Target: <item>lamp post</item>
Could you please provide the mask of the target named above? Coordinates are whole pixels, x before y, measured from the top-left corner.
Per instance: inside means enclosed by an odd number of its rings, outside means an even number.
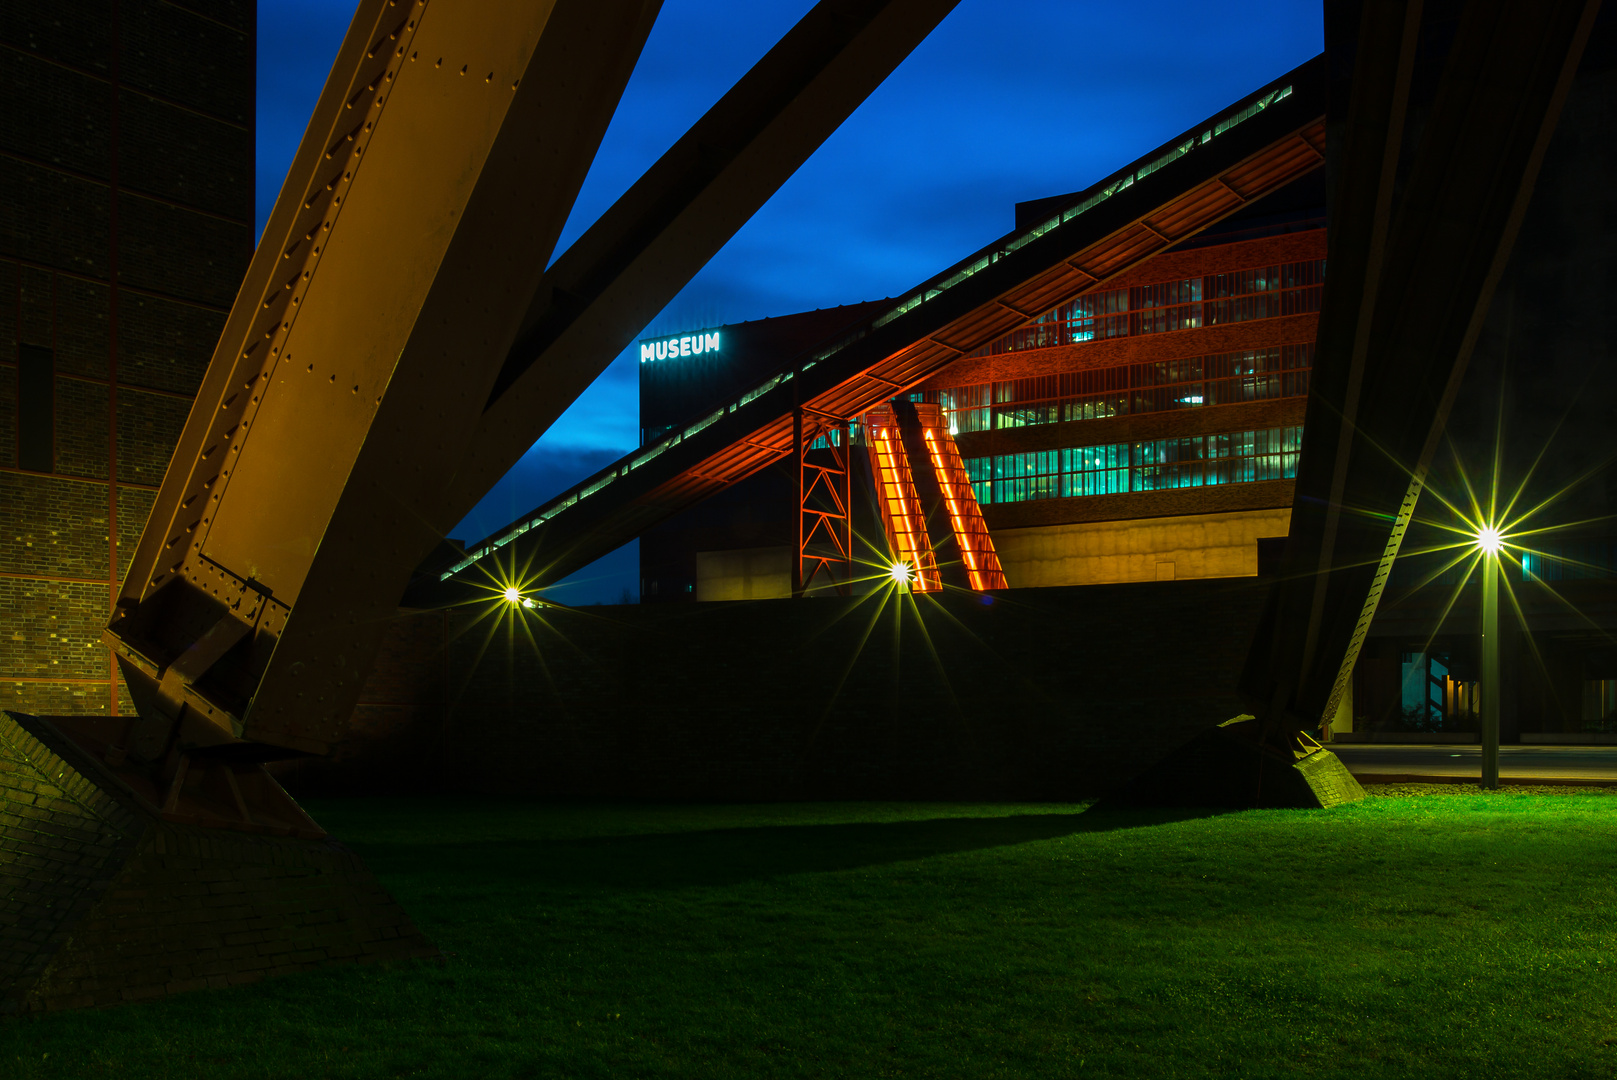
[[[1496,791],[1499,781],[1500,655],[1499,638],[1499,554],[1501,542],[1498,530],[1492,526],[1484,526],[1478,533],[1477,542],[1482,554],[1483,567],[1482,586],[1482,621],[1480,666],[1482,707],[1481,728],[1482,751],[1481,758],[1481,788]]]

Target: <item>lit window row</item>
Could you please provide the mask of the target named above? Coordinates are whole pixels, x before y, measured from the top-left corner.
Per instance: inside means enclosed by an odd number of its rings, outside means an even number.
[[[1617,578],[1617,542],[1607,539],[1560,539],[1545,541],[1535,535],[1530,542],[1537,542],[1534,550],[1521,550],[1507,546],[1510,556],[1502,560],[1500,570],[1506,582],[1521,583]],[[1468,581],[1474,586],[1481,576],[1475,561],[1468,559],[1453,561],[1451,551],[1402,554],[1394,564],[1388,587],[1400,591],[1422,586],[1439,588],[1454,587]]]
[[[1311,260],[1086,294],[1055,308],[1030,325],[1007,334],[972,354],[976,356],[1061,346],[1108,338],[1159,333],[1319,311],[1326,260]]]
[[[965,459],[965,464],[978,501],[983,504],[1163,490],[1295,478],[1302,433],[1301,425],[1272,429],[1030,452]]]
[[[1609,540],[1559,540],[1539,545],[1540,550],[1520,552],[1522,575],[1526,580],[1547,582],[1564,580],[1610,578],[1617,577],[1617,544]]]
[[[1314,345],[1299,344],[982,384],[911,396],[942,405],[952,433],[968,432],[1095,419],[1215,405],[1307,396]]]

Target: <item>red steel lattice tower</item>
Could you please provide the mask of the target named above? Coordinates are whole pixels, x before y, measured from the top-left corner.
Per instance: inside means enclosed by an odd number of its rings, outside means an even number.
[[[793,569],[792,596],[804,596],[821,574],[839,595],[852,595],[851,448],[848,422],[834,417],[814,416],[814,428],[805,428],[803,408],[794,413],[794,443],[797,452],[798,550]],[[824,448],[811,445],[823,434]]]

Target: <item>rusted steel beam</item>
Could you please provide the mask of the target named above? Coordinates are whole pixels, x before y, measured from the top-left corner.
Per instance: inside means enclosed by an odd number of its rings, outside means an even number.
[[[1398,205],[1392,207],[1392,190],[1419,17],[1418,5],[1371,0],[1365,5],[1333,209],[1330,262],[1291,530],[1279,582],[1242,677],[1242,686],[1276,742],[1330,721],[1343,694],[1531,195],[1543,156],[1598,10],[1598,0],[1472,0],[1465,11]]]
[[[130,755],[173,775],[188,752],[231,753],[236,761],[327,751],[340,739],[378,643],[413,567],[438,539],[433,517],[487,398],[660,5],[660,0],[456,0],[362,0],[256,252],[164,481],[106,633],[141,715]]]

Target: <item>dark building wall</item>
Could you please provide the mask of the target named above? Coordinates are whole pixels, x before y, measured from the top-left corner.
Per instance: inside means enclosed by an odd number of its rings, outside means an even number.
[[[99,637],[126,562],[139,535],[252,250],[255,4],[250,0],[13,0],[0,5],[0,80],[8,106],[0,115],[0,679],[5,707],[31,712],[88,714],[132,711]]]
[[[1488,502],[1496,448],[1499,452],[1501,508],[1519,491],[1512,516],[1551,499],[1523,528],[1553,530],[1519,538],[1519,542],[1551,557],[1571,553],[1577,563],[1553,568],[1565,578],[1542,585],[1524,581],[1520,563],[1506,566],[1505,577],[1517,599],[1502,602],[1505,692],[1502,696],[1501,738],[1611,734],[1610,719],[1584,717],[1584,682],[1617,677],[1610,635],[1617,629],[1617,366],[1613,362],[1617,337],[1608,300],[1617,281],[1617,208],[1610,181],[1617,164],[1611,133],[1617,120],[1617,21],[1609,11],[1600,18],[1548,148],[1533,195],[1456,401],[1428,483],[1357,675],[1363,692],[1356,701],[1356,729],[1370,733],[1399,730],[1400,656],[1427,648],[1448,655],[1473,647],[1478,629],[1477,582],[1456,594],[1456,572],[1419,591],[1412,588],[1454,556],[1454,550],[1421,553],[1455,541],[1441,526],[1459,523],[1441,500],[1469,509],[1467,482]],[[1427,48],[1435,53],[1447,38],[1441,21],[1429,28]]]
[[[639,370],[640,421],[643,443],[663,436],[669,427],[691,422],[711,410],[728,404],[806,351],[836,337],[839,332],[879,311],[888,301],[873,301],[718,327],[722,343],[718,353],[660,361],[642,361]],[[648,530],[640,542],[640,600],[645,603],[693,600],[697,589],[697,552],[795,545],[797,528],[793,515],[797,480],[783,462],[757,474]]]
[[[820,599],[538,611],[526,615],[526,629],[468,610],[451,616],[445,702],[417,699],[417,709],[362,711],[344,758],[282,767],[293,794],[373,790],[455,790],[562,798],[777,800],[807,798],[1067,799],[1096,794],[1128,778],[1197,732],[1243,711],[1233,687],[1265,594],[1255,580],[1226,580],[1031,590],[989,598],[950,594],[942,600]],[[366,699],[381,701],[390,671],[437,669],[444,661],[432,642],[435,614],[402,620]]]
[[[720,336],[720,350],[695,356],[643,361],[639,365],[640,416],[643,441],[652,441],[669,427],[693,421],[707,411],[730,402],[808,350],[835,338],[838,333],[878,312],[887,301],[872,301],[705,329]],[[668,340],[661,336],[643,339],[642,345]],[[670,337],[694,334],[696,327]]]
[[[697,553],[705,551],[788,546],[797,543],[791,507],[797,497],[791,462],[778,462],[646,531],[640,538],[641,603],[694,600],[697,581]]]

